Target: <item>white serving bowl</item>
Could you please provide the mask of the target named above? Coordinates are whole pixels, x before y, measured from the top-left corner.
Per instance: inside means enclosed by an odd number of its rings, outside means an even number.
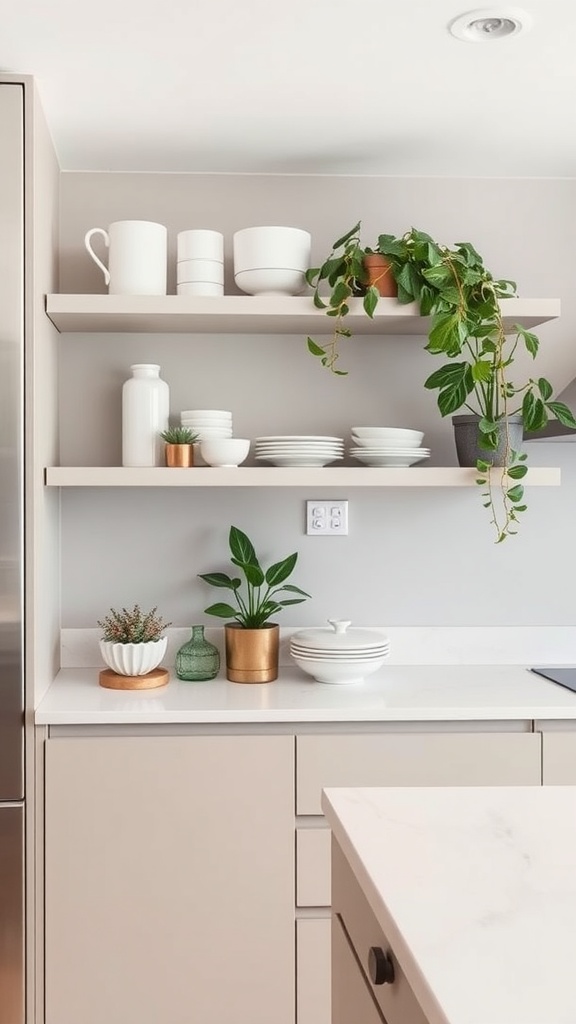
[[[100,651],[103,659],[107,666],[120,675],[138,676],[146,674],[159,666],[166,651],[167,643],[167,636],[158,640],[145,643],[119,643],[100,640]]]
[[[259,269],[250,269],[235,273],[234,279],[237,286],[246,293],[252,295],[268,294],[273,295],[295,295],[300,293],[304,290],[306,283],[304,272],[297,269],[283,268]]]
[[[215,297],[224,295],[224,285],[208,282],[196,281],[198,282],[186,282],[178,283],[176,287],[176,292],[178,295],[199,296],[208,296]]]
[[[320,659],[316,660],[302,659],[291,653],[291,657],[302,670],[313,677],[317,681],[322,683],[345,684],[359,683],[363,681],[364,677],[380,669],[386,661],[387,655],[369,662],[350,660],[346,662],[330,662]]]
[[[263,269],[291,268],[295,271],[305,272],[310,265],[311,237],[309,232],[299,228],[282,226],[266,225],[264,226],[253,226],[236,231],[233,236],[233,257],[234,273]]]
[[[225,439],[219,438],[201,438],[200,449],[202,457],[209,466],[225,468],[237,467],[247,458],[250,447],[250,439],[232,438]]]
[[[377,439],[378,443],[395,444],[402,446],[410,446],[419,447],[424,437],[424,432],[412,429],[405,428],[383,427],[370,427],[352,426],[351,431],[352,437],[357,443],[359,439],[365,438],[375,440]]]

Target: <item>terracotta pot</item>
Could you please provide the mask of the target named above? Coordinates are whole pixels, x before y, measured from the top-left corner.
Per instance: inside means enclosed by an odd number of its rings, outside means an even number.
[[[368,277],[367,284],[375,286],[378,290],[380,295],[384,297],[396,297],[398,293],[397,284],[392,273],[391,264],[385,256],[378,253],[364,255],[363,264]]]
[[[165,443],[166,466],[171,467],[190,467],[194,465],[194,448],[193,444],[177,444]]]
[[[237,623],[225,624],[225,644],[227,680],[243,683],[263,683],[275,680],[278,675],[279,630],[278,624],[266,624],[258,629],[246,629]]]

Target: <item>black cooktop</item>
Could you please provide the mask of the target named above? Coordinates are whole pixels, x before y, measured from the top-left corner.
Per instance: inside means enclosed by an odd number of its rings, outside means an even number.
[[[573,691],[576,692],[576,666],[570,666],[568,667],[553,667],[549,668],[545,667],[531,668],[531,671],[544,677],[549,680]]]

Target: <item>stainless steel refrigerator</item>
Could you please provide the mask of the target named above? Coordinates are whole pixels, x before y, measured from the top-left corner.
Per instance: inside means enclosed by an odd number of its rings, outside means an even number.
[[[0,82],[0,541],[0,1024],[20,1024],[24,1019],[24,599],[23,585],[24,563],[24,273],[24,94],[22,85]]]

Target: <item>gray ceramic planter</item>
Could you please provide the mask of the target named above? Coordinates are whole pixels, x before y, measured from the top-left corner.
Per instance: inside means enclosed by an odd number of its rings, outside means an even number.
[[[505,421],[501,421],[500,428],[501,440],[496,450],[488,450],[480,448],[478,444],[478,424],[481,417],[471,414],[452,416],[458,462],[461,467],[475,467],[478,459],[485,460],[495,466],[502,466],[504,461],[504,455],[506,444],[504,431],[505,427]],[[523,446],[523,431],[522,418],[520,414],[508,417],[508,430],[510,447],[517,452],[521,451]]]

